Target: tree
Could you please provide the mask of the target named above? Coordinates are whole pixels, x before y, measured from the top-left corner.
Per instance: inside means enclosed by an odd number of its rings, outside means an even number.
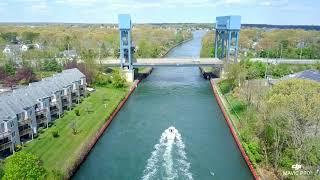
[[[72,129],[72,132],[75,136],[78,132],[78,127],[76,121],[77,120],[72,120],[70,124],[70,128]]]
[[[42,64],[42,70],[47,71],[61,72],[62,68],[62,66],[58,63],[56,59],[45,59]]]
[[[26,31],[27,32],[24,32],[21,34],[22,38],[23,41],[27,43],[33,43],[35,39],[39,37],[40,35],[40,33],[38,33]]]
[[[42,164],[42,161],[36,156],[32,154],[24,152],[19,152],[9,157],[5,160],[4,172],[4,176],[3,178],[4,180],[25,179],[35,179],[33,180],[39,179],[43,179],[45,176],[46,172]]]
[[[36,76],[31,67],[21,67],[23,68],[19,68],[16,73],[15,78],[18,83],[19,81],[19,84],[23,84],[25,85],[32,82],[36,80]]]
[[[6,77],[6,73],[4,67],[0,66],[0,82],[2,82]]]
[[[9,76],[10,75],[14,75],[16,70],[16,69],[15,65],[11,62],[7,63],[4,65],[6,75]]]
[[[320,138],[314,135],[317,133],[319,126],[320,113],[319,109],[320,105],[320,85],[316,82],[308,80],[303,80],[293,79],[291,80],[283,81],[273,87],[266,97],[266,103],[267,107],[266,110],[267,114],[266,119],[267,121],[266,126],[265,137],[268,144],[270,155],[269,157],[273,157],[273,165],[277,168],[279,164],[282,166],[290,166],[289,160],[295,162],[303,163],[308,165],[311,160],[308,155],[313,147],[309,142]]]
[[[3,81],[5,87],[8,87],[13,88],[17,83],[16,78],[13,76],[7,76]]]
[[[87,82],[90,84],[93,82],[94,82],[95,74],[94,72],[96,71],[95,68],[91,68],[84,63],[77,63],[77,61],[75,60],[71,60],[73,61],[69,61],[64,64],[64,69],[69,69],[76,68],[84,74],[85,74]]]
[[[125,79],[119,70],[114,70],[112,73],[112,83],[113,87],[117,88],[121,88],[125,87],[126,83],[126,80]]]
[[[241,86],[246,77],[247,71],[240,63],[236,63],[234,64],[230,64],[226,65],[226,79],[231,83],[233,88],[236,87]]]
[[[5,40],[6,40],[7,43],[9,43],[17,40],[16,39],[16,38],[18,34],[17,32],[7,32],[3,33],[0,33],[0,36]]]

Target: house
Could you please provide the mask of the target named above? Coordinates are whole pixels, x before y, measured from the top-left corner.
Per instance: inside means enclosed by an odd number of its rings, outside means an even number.
[[[20,144],[20,138],[18,134],[15,132],[18,132],[17,118],[16,114],[12,111],[10,107],[8,107],[7,103],[1,99],[0,100],[0,151],[3,152],[4,156],[8,156],[12,151],[13,153],[15,145]]]
[[[61,51],[60,55],[65,58],[70,59],[75,59],[79,57],[79,56],[76,50],[66,50],[62,52]]]
[[[69,110],[78,103],[79,103],[82,97],[86,96],[86,77],[77,68],[62,71],[61,73],[53,75],[52,77],[45,78],[38,82],[31,83],[27,86],[4,93],[0,94],[0,151],[3,155],[14,151],[14,147],[28,140],[32,139],[38,132],[39,128],[47,128],[49,123],[57,119],[67,110]]]
[[[24,45],[20,45],[20,50],[23,52],[28,51],[29,48],[28,45],[22,44]]]
[[[35,43],[34,45],[33,43],[33,47],[36,49],[40,49],[38,50],[43,49],[43,46],[39,43]]]
[[[283,80],[295,78],[299,79],[303,79],[312,80],[320,83],[320,72],[316,70],[307,70],[293,74],[288,75],[283,77],[284,78],[280,78]]]
[[[272,86],[273,85],[277,83],[282,80],[286,80],[295,78],[296,79],[303,79],[315,81],[319,83],[320,83],[320,71],[314,70],[306,70],[304,71],[288,75],[283,77],[279,79],[275,79],[269,80],[269,82]]]
[[[27,45],[23,44],[22,45],[20,44],[9,44],[11,45],[6,45],[3,51],[4,54],[7,55],[17,55],[21,53],[21,52],[25,52],[28,51],[29,47]]]

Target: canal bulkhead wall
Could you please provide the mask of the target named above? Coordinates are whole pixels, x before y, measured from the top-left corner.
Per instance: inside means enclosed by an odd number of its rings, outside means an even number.
[[[243,147],[233,126],[229,117],[227,113],[226,112],[225,107],[224,107],[221,99],[218,93],[217,87],[216,87],[214,79],[210,79],[210,83],[213,91],[213,93],[222,112],[224,117],[235,142],[236,142],[237,146],[239,149],[241,153],[254,178],[254,179],[258,180],[260,179],[257,174],[252,164]]]

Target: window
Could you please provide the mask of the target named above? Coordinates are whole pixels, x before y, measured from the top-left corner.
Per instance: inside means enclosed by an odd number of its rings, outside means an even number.
[[[15,137],[15,131],[12,132],[12,137]]]
[[[14,126],[14,122],[12,121],[10,121],[10,127],[13,127]]]

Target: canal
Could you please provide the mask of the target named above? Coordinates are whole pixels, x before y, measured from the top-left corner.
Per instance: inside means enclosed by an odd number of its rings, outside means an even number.
[[[194,179],[198,180],[217,179],[232,179],[243,180],[252,179],[252,176],[234,141],[212,92],[209,81],[202,78],[197,67],[164,67],[154,69],[153,73],[141,83],[95,146],[88,157],[73,178],[77,180],[98,179],[126,180],[143,179]],[[197,31],[193,33],[194,39],[175,48],[166,56],[170,57],[199,57],[201,46],[201,42],[204,32]],[[178,131],[174,141],[167,141],[168,129],[171,125]]]

